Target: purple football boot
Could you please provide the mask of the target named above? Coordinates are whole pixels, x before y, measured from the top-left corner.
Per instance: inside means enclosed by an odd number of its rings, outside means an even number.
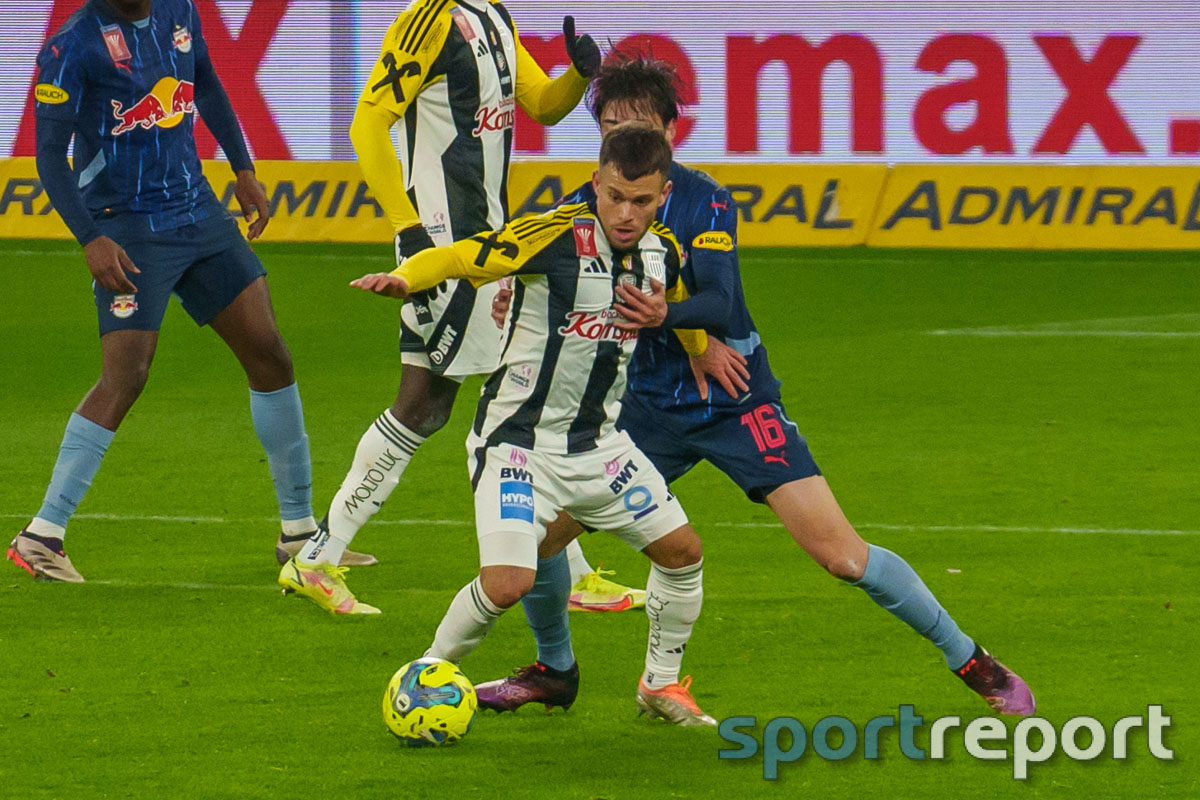
[[[533,702],[543,703],[548,713],[554,706],[560,706],[565,710],[570,708],[577,696],[579,681],[578,664],[573,664],[570,670],[564,671],[555,670],[539,662],[517,669],[512,676],[479,684],[475,687],[480,707],[500,712],[513,711],[525,704]]]
[[[980,694],[996,713],[1004,715],[1025,716],[1033,714],[1036,710],[1036,703],[1033,694],[1024,680],[977,644],[974,653],[964,666],[954,671],[968,687]]]

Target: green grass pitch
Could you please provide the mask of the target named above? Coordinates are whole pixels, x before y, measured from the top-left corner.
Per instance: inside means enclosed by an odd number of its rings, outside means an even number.
[[[844,797],[1103,798],[1200,796],[1200,707],[1195,694],[1200,616],[1200,277],[1194,254],[855,251],[755,250],[743,254],[743,282],[791,415],[800,425],[848,515],[867,539],[905,555],[965,630],[1028,678],[1049,721],[1091,714],[1108,724],[1159,703],[1174,720],[1165,737],[1175,761],[1153,759],[1143,730],[1132,734],[1129,759],[1075,762],[1060,753],[1016,783],[1010,761],[977,761],[952,737],[946,761],[908,761],[893,730],[883,734],[880,760],[823,761],[810,751],[766,783],[761,760],[719,760],[722,739],[712,730],[677,729],[636,718],[633,696],[644,653],[647,621],[640,613],[571,617],[583,683],[571,712],[481,715],[466,740],[443,751],[405,751],[381,726],[379,699],[393,670],[421,654],[451,597],[478,568],[463,444],[479,383],[470,381],[447,429],[422,450],[395,495],[355,545],[380,555],[381,565],[350,572],[350,585],[382,617],[338,620],[275,588],[275,503],[264,458],[250,423],[244,377],[218,339],[171,306],[147,390],[124,424],[69,534],[69,550],[87,585],[36,584],[9,564],[0,573],[0,798],[612,798]],[[763,507],[750,504],[726,478],[704,464],[675,486],[706,544],[706,599],[684,665],[702,705],[715,716],[796,717],[807,727],[834,713],[860,724],[910,703],[927,722],[943,715],[983,716],[988,708],[949,674],[935,648],[806,558]],[[78,249],[62,243],[6,242],[0,248],[6,291],[0,321],[0,522],[12,533],[38,508],[68,413],[98,376],[98,348],[88,276]],[[347,280],[388,265],[387,248],[262,245],[281,327],[292,351],[306,409],[319,509],[330,500],[364,428],[395,396],[397,304],[348,289]],[[533,659],[532,640],[516,610],[462,666],[474,681],[495,677]],[[618,541],[599,533],[584,542],[589,556],[631,583],[644,581],[648,565]]]

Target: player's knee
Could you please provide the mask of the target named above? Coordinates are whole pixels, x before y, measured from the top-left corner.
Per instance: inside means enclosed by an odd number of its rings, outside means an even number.
[[[821,566],[834,577],[847,582],[853,582],[861,579],[865,570],[865,562],[861,563],[856,559],[843,554],[839,553],[820,560]]]
[[[290,353],[281,335],[277,334],[259,348],[258,369],[257,382],[261,383],[272,384],[275,389],[284,388],[294,382],[294,372]]]
[[[101,390],[115,399],[119,402],[124,401],[126,405],[131,405],[140,395],[144,389],[148,380],[151,364],[151,358],[138,358],[125,361],[116,367],[106,367],[101,375],[100,386]]]
[[[689,527],[674,532],[647,548],[647,553],[657,565],[670,569],[680,569],[699,563],[703,556],[701,540],[694,530]]]
[[[498,574],[482,574],[481,579],[482,588],[493,604],[502,609],[508,609],[515,605],[532,589],[536,574],[533,570],[519,569],[507,569]]]

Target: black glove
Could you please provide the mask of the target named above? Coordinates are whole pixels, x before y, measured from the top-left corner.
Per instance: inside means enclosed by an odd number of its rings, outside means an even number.
[[[601,55],[599,47],[589,34],[576,37],[574,16],[565,16],[563,23],[563,30],[566,49],[572,63],[576,69],[584,78],[591,78],[601,64]]]
[[[406,259],[411,257],[423,250],[433,248],[435,244],[422,224],[417,224],[404,229],[394,234],[396,266],[401,265]]]

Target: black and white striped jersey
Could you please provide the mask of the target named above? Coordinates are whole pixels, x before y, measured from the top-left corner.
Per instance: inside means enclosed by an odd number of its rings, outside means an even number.
[[[511,274],[518,277],[501,362],[484,385],[474,425],[474,432],[490,444],[504,443],[548,453],[569,454],[595,450],[597,443],[613,433],[626,383],[626,368],[636,343],[636,335],[616,328],[615,287],[625,281],[648,291],[651,277],[666,286],[668,301],[685,300],[687,292],[679,278],[681,258],[678,242],[667,228],[655,222],[631,252],[613,252],[591,203],[564,205],[546,214],[521,218],[496,231],[419,254],[394,271],[415,291],[448,277],[464,278],[478,286]],[[703,331],[678,331],[679,338],[689,352],[702,353],[707,345]]]
[[[540,122],[554,123],[576,106],[587,83],[573,68],[552,82],[521,44],[511,16],[501,3],[484,0],[414,0],[389,28],[376,63],[359,100],[360,105],[382,107],[397,117],[400,159],[408,195],[430,235],[441,244],[502,226],[507,218],[507,181],[517,103]],[[387,212],[398,227],[407,213],[387,201],[387,192],[377,190]],[[382,182],[367,174],[373,188]]]

